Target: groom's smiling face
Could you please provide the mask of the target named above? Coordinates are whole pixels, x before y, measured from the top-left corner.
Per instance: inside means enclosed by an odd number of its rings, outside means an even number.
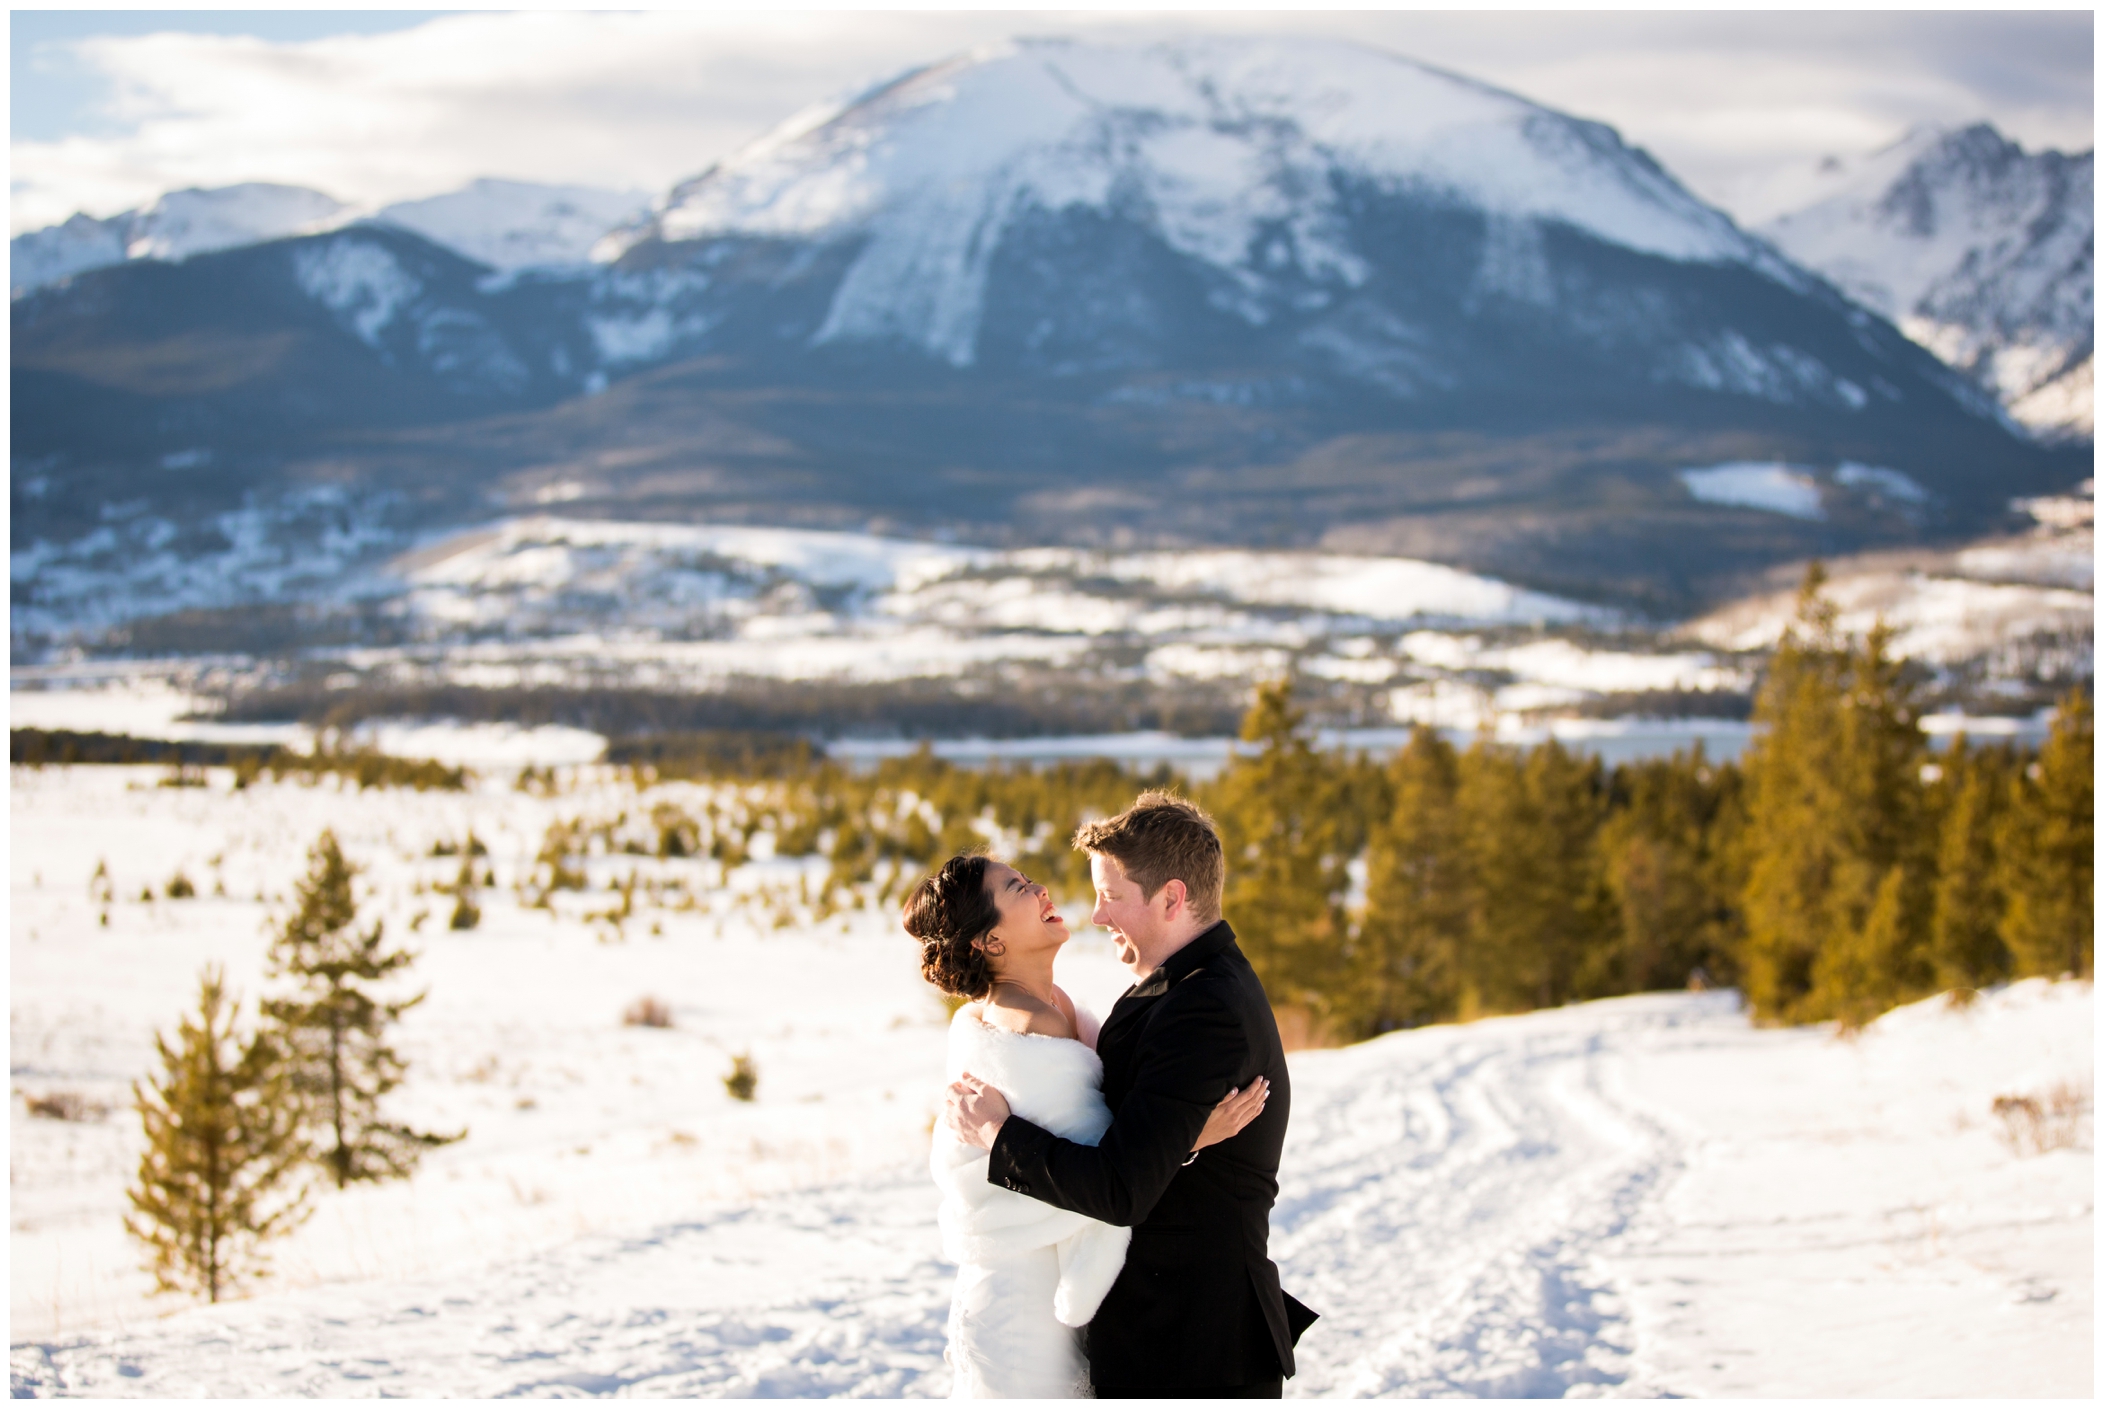
[[[1169,932],[1183,896],[1183,882],[1170,880],[1150,899],[1113,857],[1091,852],[1089,865],[1097,901],[1091,922],[1109,930],[1120,962],[1139,976],[1159,962],[1158,952]]]

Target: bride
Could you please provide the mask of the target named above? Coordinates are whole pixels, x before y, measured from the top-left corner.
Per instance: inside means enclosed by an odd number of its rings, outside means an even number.
[[[922,975],[946,993],[966,1000],[950,1027],[947,1080],[968,1072],[1000,1090],[1015,1113],[1069,1140],[1094,1145],[1111,1123],[1095,1046],[1099,1023],[1053,982],[1053,959],[1070,936],[1047,891],[1011,867],[978,854],[953,858],[917,886],[904,907],[903,926],[922,943]],[[946,1255],[960,1266],[949,1317],[946,1358],[953,1372],[954,1398],[1090,1397],[1091,1391],[1081,1332],[1122,1269],[1129,1232],[988,1183],[988,1152],[957,1142],[941,1122],[936,1123],[930,1166],[943,1195],[939,1218]],[[1261,1112],[1265,1093],[1259,1084],[1245,1094],[1231,1091],[1208,1118],[1193,1151],[1229,1138]]]

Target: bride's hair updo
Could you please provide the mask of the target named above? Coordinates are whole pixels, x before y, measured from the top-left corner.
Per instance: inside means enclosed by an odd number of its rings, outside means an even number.
[[[971,1000],[983,999],[991,990],[994,977],[987,956],[973,941],[983,939],[1000,920],[998,908],[986,885],[987,856],[966,854],[955,856],[917,885],[904,904],[902,920],[905,930],[921,942],[921,965],[924,978],[945,993]]]

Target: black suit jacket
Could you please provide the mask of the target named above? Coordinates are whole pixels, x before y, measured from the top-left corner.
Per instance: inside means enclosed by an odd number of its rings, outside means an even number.
[[[1098,1385],[1197,1389],[1226,1387],[1294,1374],[1293,1343],[1314,1315],[1283,1294],[1268,1249],[1268,1215],[1276,1199],[1278,1165],[1290,1108],[1289,1078],[1275,1021],[1261,985],[1224,920],[1190,942],[1118,1001],[1103,1025],[1098,1044],[1112,1124],[1096,1147],[1072,1143],[1015,1116],[1005,1122],[991,1150],[988,1180],[1039,1200],[1134,1230],[1124,1268],[1087,1330],[1091,1376]],[[1231,1087],[1244,1089],[1261,1074],[1272,1086],[1264,1113],[1235,1136],[1185,1163],[1210,1111]]]

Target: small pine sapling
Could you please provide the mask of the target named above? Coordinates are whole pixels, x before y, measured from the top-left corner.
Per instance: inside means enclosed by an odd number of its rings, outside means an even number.
[[[241,1280],[262,1274],[260,1244],[294,1229],[306,1214],[304,1190],[295,1188],[291,1176],[309,1153],[301,1137],[301,1108],[277,1049],[266,1034],[240,1040],[235,1031],[239,1003],[227,1000],[222,974],[209,968],[202,974],[197,1014],[181,1020],[175,1045],[155,1034],[163,1074],[133,1086],[134,1105],[142,1119],[147,1146],[128,1196],[127,1231],[150,1250],[149,1267],[161,1291],[188,1291],[214,1302]]]
[[[425,995],[389,1002],[376,997],[370,989],[414,962],[409,950],[382,948],[383,924],[359,932],[352,883],[355,874],[332,832],[324,831],[310,853],[310,872],[296,885],[296,908],[272,944],[269,954],[271,977],[292,979],[298,987],[294,996],[267,1000],[263,1006],[291,1063],[293,1079],[321,1136],[316,1157],[339,1189],[351,1183],[409,1176],[425,1151],[463,1138],[466,1132],[440,1136],[382,1120],[379,1102],[400,1084],[406,1065],[386,1040],[388,1028]]]

